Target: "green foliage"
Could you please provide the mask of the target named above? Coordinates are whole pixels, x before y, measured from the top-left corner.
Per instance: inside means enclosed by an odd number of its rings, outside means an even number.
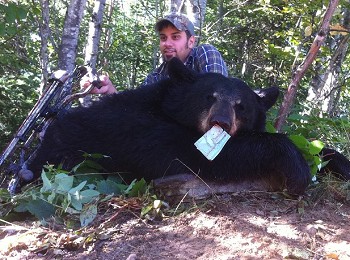
[[[289,139],[293,142],[302,154],[305,159],[309,165],[312,176],[316,176],[317,172],[323,167],[324,167],[327,162],[323,161],[320,155],[321,150],[324,148],[324,143],[319,140],[317,140],[309,141],[305,136],[291,132],[290,132],[289,136],[288,134]],[[271,123],[267,123],[266,130],[267,132],[274,133],[276,132],[276,130]]]
[[[322,7],[321,1],[313,1],[312,8],[309,3],[298,1],[250,1],[240,4],[236,1],[223,1],[223,8],[222,12],[218,14],[216,5],[208,5],[207,14],[207,25],[204,30],[204,34],[208,40],[216,45],[225,54],[225,58],[230,68],[232,75],[241,77],[255,85],[266,86],[274,84],[280,86],[285,86],[293,68],[297,49],[304,44],[306,48],[312,40],[311,38],[305,39],[303,36],[304,27],[308,19],[321,19],[311,15],[304,18],[305,14]],[[300,55],[300,60],[304,57]]]
[[[55,214],[55,207],[51,204],[43,200],[39,199],[38,200],[34,193],[33,195],[32,193],[33,197],[29,198],[23,199],[23,201],[19,201],[18,207],[14,208],[15,213],[16,212],[25,212],[27,211],[34,215],[36,218],[41,219],[49,218]]]
[[[8,35],[13,36],[18,32],[18,29],[17,22],[26,19],[28,11],[26,7],[21,5],[17,5],[14,3],[10,2],[6,4],[8,5],[2,4],[0,4],[0,36]]]
[[[30,12],[29,13],[30,6],[24,3],[20,4],[14,3],[13,1],[9,1],[5,4],[0,4],[0,75],[6,75],[11,76],[12,73],[19,75],[25,72],[31,72],[36,68],[31,67],[39,65],[39,52],[40,42],[34,39],[33,37],[36,30],[34,18]],[[40,67],[38,67],[38,72],[40,71]]]
[[[138,16],[130,16],[126,14],[119,9],[116,9],[111,20],[108,24],[106,29],[113,30],[111,32],[113,40],[109,46],[108,51],[101,53],[100,61],[108,60],[108,63],[103,64],[103,69],[108,72],[113,82],[120,90],[137,87],[141,84],[147,75],[152,69],[153,53],[158,43],[158,41],[153,28],[156,19],[151,19],[143,14],[147,11],[139,8],[135,8],[141,14]]]
[[[308,163],[310,168],[311,174],[316,177],[317,172],[324,166],[326,162],[323,162],[319,155],[324,146],[324,144],[320,141],[319,140],[309,141],[304,137],[300,135],[290,135],[289,137],[302,153],[305,159]]]
[[[34,100],[36,100],[38,96],[34,88],[29,87],[38,81],[32,75],[28,74],[25,75],[18,75],[18,77],[0,77],[0,141],[0,151],[4,148],[5,144],[9,142],[10,139],[16,131],[34,104]]]
[[[0,3],[0,141],[0,149],[2,150],[5,145],[9,140],[33,106],[38,97],[37,91],[38,87],[40,69],[39,62],[40,42],[33,39],[34,34],[37,30],[35,24],[33,15],[30,11],[30,5],[22,1],[20,5],[13,1],[6,1],[6,3]]]
[[[90,159],[86,159],[74,168],[75,174],[71,175],[67,172],[59,168],[55,168],[48,166],[43,170],[41,175],[42,185],[26,189],[21,194],[17,195],[12,198],[12,209],[9,205],[9,194],[4,189],[0,189],[0,200],[11,208],[0,212],[4,216],[11,212],[29,212],[37,218],[41,220],[49,217],[64,218],[69,218],[71,221],[78,218],[80,222],[80,226],[86,226],[92,222],[97,215],[98,204],[103,200],[116,196],[126,196],[128,197],[141,196],[147,191],[147,184],[144,179],[138,181],[134,180],[131,184],[126,185],[113,175],[103,178],[98,173],[91,173],[86,176],[87,169],[101,168],[98,164]],[[100,157],[101,155],[94,155],[90,157]],[[84,169],[84,172],[79,172],[79,169]]]
[[[311,114],[292,113],[288,118],[288,124],[284,127],[283,131],[294,134],[301,135],[310,140],[321,140],[328,146],[335,148],[346,155],[350,156],[350,151],[349,147],[350,139],[349,132],[350,134],[350,121],[348,116],[334,118],[330,118],[325,115],[320,117],[318,114],[319,113]]]

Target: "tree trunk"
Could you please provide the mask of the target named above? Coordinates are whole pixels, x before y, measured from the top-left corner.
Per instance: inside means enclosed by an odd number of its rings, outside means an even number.
[[[170,11],[173,12],[180,12],[186,14],[193,23],[196,28],[200,30],[198,31],[200,32],[203,25],[205,19],[206,5],[207,1],[205,0],[171,0],[170,3]]]
[[[88,64],[94,69],[96,68],[96,64],[97,60],[99,45],[101,33],[103,14],[105,7],[106,0],[96,0],[92,15],[91,16],[91,20],[89,24],[89,33],[86,46],[85,55],[85,63]]]
[[[96,70],[96,66],[100,39],[102,26],[103,13],[105,8],[106,0],[96,0],[94,5],[93,12],[91,15],[91,20],[89,24],[89,32],[86,45],[85,52],[85,64],[88,64],[94,70]],[[81,100],[82,106],[90,106],[92,99],[91,95],[87,95]]]
[[[71,0],[66,16],[63,30],[62,39],[59,49],[58,58],[58,68],[70,72],[74,71],[75,65],[76,55],[79,35],[80,25],[85,7],[86,3],[86,0]]]
[[[111,27],[109,23],[112,21],[112,16],[114,11],[115,5],[115,0],[109,0],[107,6],[108,6],[106,14],[106,19],[107,25],[105,29],[104,36],[105,36],[103,40],[102,47],[103,45],[103,51],[108,51],[108,50],[110,47],[112,40],[112,25]],[[104,59],[102,63],[103,68],[104,67],[108,67],[108,60],[106,59]]]
[[[40,56],[41,70],[41,77],[40,92],[42,92],[47,84],[48,78],[49,77],[48,72],[49,57],[48,56],[48,40],[50,36],[49,19],[50,21],[49,10],[49,1],[47,0],[40,0],[42,19],[38,19],[39,25],[39,32],[41,40]]]

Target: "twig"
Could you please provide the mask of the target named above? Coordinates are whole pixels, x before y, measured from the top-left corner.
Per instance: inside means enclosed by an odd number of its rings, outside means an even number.
[[[29,231],[30,229],[27,228],[19,225],[14,224],[2,219],[0,219],[0,222],[3,222],[13,227],[18,230],[25,230]],[[5,226],[4,228],[8,228],[8,226]],[[3,229],[3,227],[0,226],[1,229]]]

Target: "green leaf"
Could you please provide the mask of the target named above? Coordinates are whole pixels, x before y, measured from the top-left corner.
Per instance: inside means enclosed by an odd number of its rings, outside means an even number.
[[[13,26],[7,26],[6,29],[6,33],[10,35],[13,35],[17,33],[17,27]]]
[[[27,203],[29,202],[25,201],[20,201],[19,203],[14,209],[15,212],[24,212],[28,211],[27,207]]]
[[[318,171],[323,167],[323,163],[322,159],[318,156],[314,156],[314,164],[315,164],[317,168],[317,172]],[[315,174],[318,172],[313,173]]]
[[[14,23],[16,18],[16,14],[17,8],[15,4],[13,3],[9,3],[7,10],[6,9],[5,20],[9,23]]]
[[[53,202],[56,196],[56,193],[54,191],[47,197],[47,201],[50,203],[54,203]]]
[[[134,179],[125,190],[124,192],[125,194],[129,194],[131,190],[132,190],[134,186],[137,181],[138,180]]]
[[[6,24],[0,23],[0,36],[4,36],[6,34],[5,25]]]
[[[109,194],[119,195],[122,194],[120,187],[116,182],[109,180],[103,180],[98,182],[97,183],[97,190],[102,194],[108,195]]]
[[[32,13],[38,16],[41,15],[41,12],[39,8],[35,7],[32,8]]]
[[[96,197],[100,195],[100,193],[99,192],[95,190],[92,190],[88,189],[90,190],[85,190],[81,192],[80,193],[80,200],[83,204],[85,203],[89,203]]]
[[[72,176],[68,176],[68,175],[64,173],[60,173],[60,174],[55,175],[55,184],[57,184],[57,191],[61,193],[68,193],[68,191],[72,188],[73,184],[74,177]]]
[[[324,147],[324,143],[318,140],[315,140],[311,142],[310,145],[309,149],[310,153],[314,155],[319,154]]]
[[[309,145],[309,141],[303,136],[299,135],[290,135],[289,137],[297,147],[304,150],[304,149],[308,149]]]
[[[11,196],[8,190],[3,188],[0,188],[0,202],[9,202],[11,200]]]
[[[43,200],[32,200],[27,203],[27,210],[32,214],[39,219],[44,219],[53,216],[55,213],[55,209],[53,205]]]
[[[43,186],[42,187],[40,190],[41,193],[48,192],[46,191],[51,191],[52,189],[52,185],[49,179],[48,179],[46,174],[44,170],[42,170],[41,177],[43,182]]]
[[[77,186],[69,190],[69,193],[72,194],[73,194],[78,191],[81,191],[84,187],[87,182],[88,181],[84,181],[82,182]]]
[[[145,216],[147,214],[152,210],[153,210],[153,206],[152,204],[148,204],[148,205],[142,208],[141,212],[141,216]]]
[[[310,172],[312,176],[315,176],[317,174],[318,170],[318,169],[317,165],[313,164],[311,164],[310,167]]]
[[[141,180],[132,183],[131,189],[128,189],[128,193],[127,194],[131,197],[136,197],[141,195],[144,194],[147,189],[147,185],[146,181],[142,178]]]
[[[269,122],[267,122],[266,127],[266,131],[270,133],[276,133],[277,132],[274,126]]]
[[[17,13],[16,15],[19,20],[24,20],[27,16],[28,11],[22,7],[18,7],[17,9]]]
[[[82,209],[83,203],[82,205],[81,198],[81,197],[78,191],[77,190],[76,194],[73,195],[75,196],[71,196],[71,204],[76,210],[81,211]]]
[[[93,204],[89,204],[91,205],[86,206],[82,212],[81,211],[80,218],[80,222],[82,227],[86,226],[92,222],[95,218],[97,215],[97,205]]]
[[[82,162],[74,167],[73,166],[72,172],[77,173],[90,173],[99,172],[105,169],[101,166],[101,165],[94,161],[90,160],[86,160]]]

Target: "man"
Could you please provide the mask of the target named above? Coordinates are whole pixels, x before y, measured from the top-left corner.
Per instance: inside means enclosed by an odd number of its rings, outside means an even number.
[[[167,68],[167,63],[171,58],[176,57],[180,59],[185,65],[187,67],[199,72],[210,72],[219,73],[225,76],[229,76],[226,65],[219,51],[214,46],[207,44],[195,46],[196,39],[195,38],[194,25],[185,15],[177,13],[171,13],[158,21],[155,26],[155,29],[159,36],[160,41],[159,45],[163,60],[162,64],[147,76],[142,86],[147,85],[168,77]],[[116,93],[117,90],[107,76],[101,76],[101,83],[102,87],[100,89],[94,88],[92,93],[99,94],[107,94]],[[91,83],[87,80],[82,84],[85,88]]]
[[[195,35],[193,23],[183,14],[173,13],[166,16],[158,21],[155,26],[156,32],[158,32],[160,43],[160,50],[164,62],[157,68],[153,72],[149,74],[143,84],[143,85],[153,83],[167,77],[166,67],[167,63],[171,58],[176,57],[180,59],[185,65],[187,67],[199,72],[213,72],[223,74],[224,76],[228,76],[226,65],[219,51],[214,46],[206,44],[195,47]]]

